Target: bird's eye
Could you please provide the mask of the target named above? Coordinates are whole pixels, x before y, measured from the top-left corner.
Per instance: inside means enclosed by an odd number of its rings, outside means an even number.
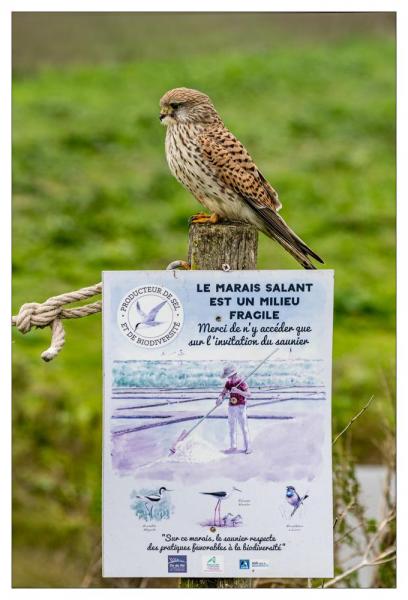
[[[172,102],[174,103],[170,103],[170,107],[175,110],[182,104],[180,103]]]

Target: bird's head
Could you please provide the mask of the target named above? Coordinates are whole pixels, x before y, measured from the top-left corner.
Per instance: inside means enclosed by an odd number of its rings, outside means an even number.
[[[295,488],[292,486],[288,486],[287,485],[286,490],[287,495],[291,495],[295,492]]]
[[[168,492],[173,491],[166,488],[167,487],[162,486],[163,487],[160,487],[159,492],[160,496],[163,492]]]
[[[221,121],[209,97],[205,94],[196,90],[185,88],[176,88],[167,92],[160,100],[160,121],[167,126],[174,125],[182,123],[186,124],[193,123],[213,123]]]

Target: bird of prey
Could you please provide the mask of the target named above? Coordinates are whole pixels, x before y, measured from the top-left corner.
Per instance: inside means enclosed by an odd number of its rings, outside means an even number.
[[[303,504],[304,500],[308,498],[308,494],[306,494],[302,497],[300,497],[296,490],[293,486],[287,486],[286,491],[286,499],[289,504],[293,507],[293,509],[290,516],[292,517],[301,505]]]
[[[154,327],[160,325],[164,323],[164,321],[156,321],[157,316],[162,307],[167,303],[166,299],[158,304],[152,309],[147,313],[144,312],[141,307],[139,301],[136,302],[136,309],[139,316],[141,320],[137,322],[133,330],[136,331],[138,327],[142,325],[148,327]]]
[[[306,269],[316,269],[309,257],[323,263],[322,259],[303,242],[288,226],[278,212],[281,206],[277,193],[261,173],[245,148],[225,126],[208,96],[196,90],[185,88],[176,88],[167,92],[160,100],[160,121],[167,126],[165,147],[167,160],[170,170],[177,180],[191,192],[196,199],[210,211],[211,215],[200,213],[192,218],[191,223],[215,223],[220,219],[245,222],[252,224],[282,246]]]

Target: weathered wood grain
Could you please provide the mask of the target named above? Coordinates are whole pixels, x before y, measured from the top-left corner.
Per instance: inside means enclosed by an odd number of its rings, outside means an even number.
[[[234,223],[224,223],[220,224],[191,224],[189,234],[189,262],[192,269],[215,270],[221,269],[227,263],[232,270],[256,269],[257,256],[258,234],[257,230],[251,225]]]

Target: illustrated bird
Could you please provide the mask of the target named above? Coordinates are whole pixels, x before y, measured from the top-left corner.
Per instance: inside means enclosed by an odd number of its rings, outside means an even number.
[[[153,516],[153,510],[154,506],[158,504],[162,500],[164,492],[168,492],[172,491],[163,486],[159,488],[158,493],[153,493],[145,495],[135,495],[134,497],[144,501],[145,506],[148,513],[151,519]]]
[[[296,489],[292,486],[287,486],[286,491],[286,499],[289,504],[293,507],[293,509],[290,516],[292,517],[298,509],[303,503],[303,501],[309,497],[307,493],[302,497],[297,493]]]
[[[200,213],[191,218],[192,223],[217,223],[220,218],[252,224],[282,246],[306,269],[315,269],[310,257],[323,264],[322,259],[303,242],[288,226],[278,212],[281,207],[278,195],[259,170],[245,148],[225,126],[208,96],[196,90],[185,88],[176,88],[167,92],[160,100],[160,120],[167,128],[165,145],[167,161],[171,172],[182,185],[186,187],[201,204],[211,211],[211,215]]]
[[[223,491],[209,492],[201,492],[201,494],[211,496],[216,499],[216,503],[214,513],[213,525],[216,526],[216,521],[217,513],[218,511],[218,525],[222,527],[221,510],[221,505],[222,501],[228,498],[235,491],[240,492],[242,491],[235,487],[234,486],[230,492]]]
[[[141,320],[137,322],[133,330],[136,331],[138,327],[142,325],[148,327],[154,327],[160,325],[164,323],[164,321],[156,321],[156,318],[159,312],[166,303],[168,301],[164,300],[157,305],[153,308],[147,313],[144,312],[141,307],[139,301],[136,302],[136,306],[137,312]]]
[[[239,514],[235,515],[232,520],[233,527],[239,526],[242,525],[243,521],[242,516]]]
[[[232,527],[233,525],[233,518],[234,518],[233,514],[229,512],[230,513],[228,513],[222,517],[222,523],[223,527]]]

